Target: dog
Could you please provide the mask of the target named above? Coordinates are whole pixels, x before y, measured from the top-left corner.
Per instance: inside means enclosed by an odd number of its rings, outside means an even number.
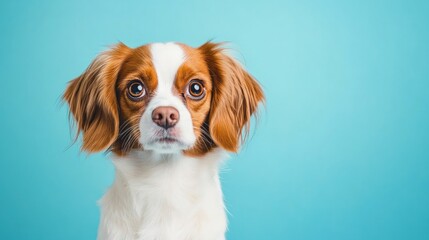
[[[132,239],[153,240],[224,240],[227,227],[227,220],[221,187],[218,175],[220,165],[230,152],[237,152],[247,135],[251,118],[257,111],[259,104],[264,101],[264,93],[256,79],[244,69],[240,63],[228,54],[223,44],[210,41],[196,48],[180,43],[153,43],[134,48],[119,43],[96,57],[83,74],[69,82],[63,96],[64,101],[69,104],[70,114],[76,125],[77,136],[82,135],[82,151],[93,153],[104,151],[110,152],[116,173],[114,183],[100,201],[101,213],[98,234],[100,240]]]

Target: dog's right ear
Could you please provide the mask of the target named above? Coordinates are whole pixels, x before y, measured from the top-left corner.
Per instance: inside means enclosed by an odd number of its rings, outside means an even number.
[[[120,43],[107,51],[98,55],[94,61],[89,66],[83,74],[70,82],[62,98],[69,104],[71,113],[76,121],[77,131],[77,135],[82,132],[83,136],[82,150],[91,153],[101,151],[111,146],[117,138],[119,133],[119,117],[115,86],[116,82],[121,66],[126,58],[131,53],[132,49],[121,43]]]

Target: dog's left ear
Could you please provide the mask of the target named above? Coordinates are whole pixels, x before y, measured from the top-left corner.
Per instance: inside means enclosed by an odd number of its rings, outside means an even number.
[[[264,94],[258,82],[234,59],[226,54],[224,48],[219,44],[208,42],[198,48],[204,57],[209,69],[213,84],[212,107],[209,114],[209,122],[210,134],[215,144],[231,152],[237,152],[239,147],[243,128],[246,130],[245,137],[249,129],[250,119],[257,109],[259,102],[264,101]]]
[[[91,63],[83,74],[70,82],[62,98],[69,104],[71,113],[76,121],[78,134],[82,131],[83,139],[82,150],[90,153],[101,151],[108,148],[116,141],[119,131],[119,117],[117,100],[116,95],[116,83],[117,77],[123,62],[132,50],[123,44],[121,42],[107,51],[97,56],[95,60]]]

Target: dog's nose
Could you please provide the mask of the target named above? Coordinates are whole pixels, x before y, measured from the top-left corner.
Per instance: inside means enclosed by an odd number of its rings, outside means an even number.
[[[153,110],[152,115],[152,121],[162,128],[167,129],[172,127],[178,122],[179,118],[179,113],[176,108],[172,107],[162,106],[163,107],[158,107]]]

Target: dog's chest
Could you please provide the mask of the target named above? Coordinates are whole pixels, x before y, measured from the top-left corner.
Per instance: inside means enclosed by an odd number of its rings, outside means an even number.
[[[108,216],[113,217],[124,216],[119,227],[124,229],[129,239],[213,239],[223,239],[226,223],[222,194],[218,178],[218,163],[209,158],[206,162],[200,162],[205,159],[183,158],[162,164],[141,164],[119,162],[122,158],[115,161],[117,172],[115,183],[103,199],[102,204],[102,214],[106,222],[110,221]],[[118,222],[114,219],[113,223]]]

